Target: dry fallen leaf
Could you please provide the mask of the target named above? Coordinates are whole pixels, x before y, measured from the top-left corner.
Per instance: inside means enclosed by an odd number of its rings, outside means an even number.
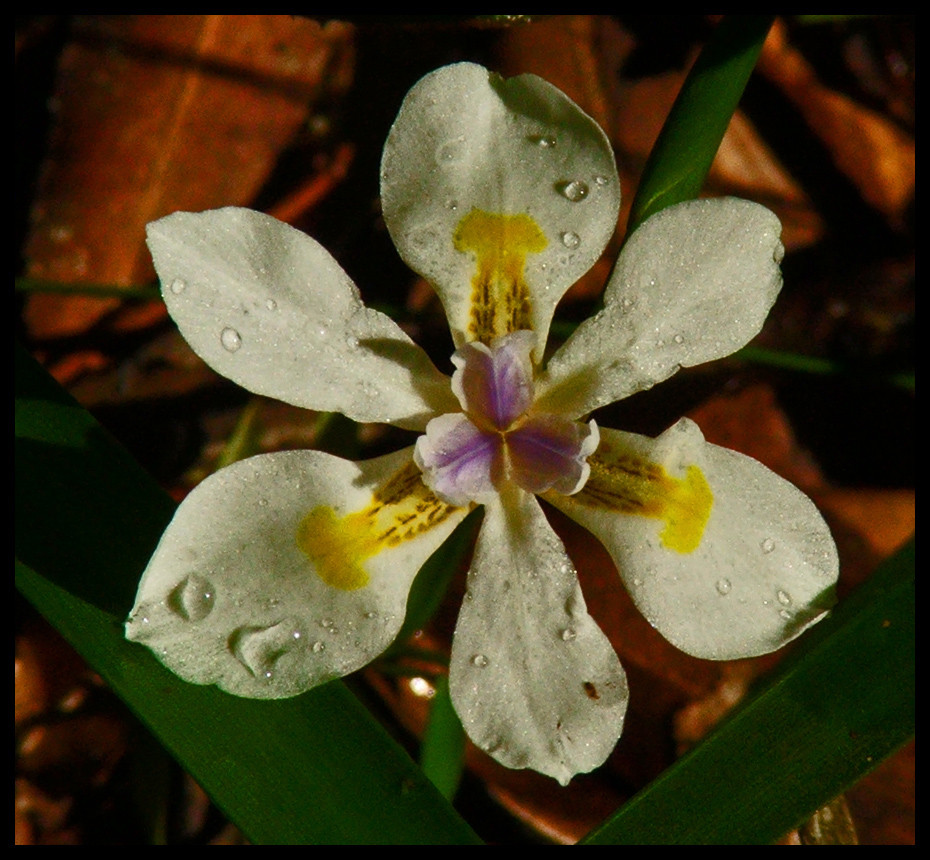
[[[138,16],[89,16],[77,19],[72,38],[60,58],[54,98],[54,129],[32,215],[32,228],[26,250],[28,276],[56,282],[137,285],[153,281],[154,274],[144,242],[144,224],[178,209],[196,210],[249,203],[268,177],[281,151],[300,129],[315,98],[345,91],[351,74],[351,27],[284,16]],[[34,295],[24,313],[30,334],[43,338],[82,332],[116,304],[115,299]]]

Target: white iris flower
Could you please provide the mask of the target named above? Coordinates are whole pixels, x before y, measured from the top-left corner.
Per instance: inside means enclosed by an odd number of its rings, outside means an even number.
[[[444,305],[456,350],[451,381],[386,315],[365,306],[349,277],[315,240],[263,214],[238,208],[172,215],[149,225],[149,242],[169,311],[193,349],[218,372],[258,394],[365,422],[386,422],[422,433],[414,447],[360,463],[309,450],[265,454],[236,463],[202,482],[180,506],[145,572],[126,630],[180,677],[248,698],[286,698],[361,668],[387,649],[401,628],[410,585],[421,566],[476,504],[485,508],[450,657],[450,688],[454,705],[471,740],[507,767],[531,767],[562,782],[603,763],[620,735],[628,699],[626,678],[612,646],[587,611],[574,567],[536,500],[537,494],[585,527],[608,549],[629,592],[650,623],[681,650],[709,660],[749,657],[777,649],[822,617],[832,604],[838,557],[827,526],[808,497],[749,457],[706,443],[694,422],[683,419],[655,440],[583,422],[592,410],[661,382],[680,368],[727,356],[756,335],[781,287],[779,221],[766,208],[740,199],[698,200],[666,208],[631,235],[605,288],[604,303],[544,365],[544,348],[556,303],[601,255],[618,221],[620,187],[611,147],[602,130],[559,90],[532,74],[505,80],[464,62],[436,70],[411,89],[386,142],[381,177],[384,218],[402,258],[433,284]]]

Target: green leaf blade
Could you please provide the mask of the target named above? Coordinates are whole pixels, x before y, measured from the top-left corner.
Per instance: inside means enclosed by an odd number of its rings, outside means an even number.
[[[16,586],[111,686],[252,841],[261,844],[476,844],[480,839],[340,681],[293,699],[269,702],[238,699],[213,688],[185,684],[163,668],[147,650],[124,639],[122,625],[140,575],[174,505],[123,449],[47,376],[24,350],[18,350],[16,362],[16,457],[17,465]]]
[[[588,844],[770,844],[792,829],[835,796],[840,794],[910,739],[915,729],[915,686],[914,543],[910,544],[884,565],[828,618],[809,632],[762,692],[754,696],[712,734],[585,839]]]
[[[775,18],[761,15],[731,15],[722,20],[689,73],[672,108],[647,162],[631,210],[628,233],[632,233],[643,221],[667,206],[697,197],[757,60],[766,36]]]

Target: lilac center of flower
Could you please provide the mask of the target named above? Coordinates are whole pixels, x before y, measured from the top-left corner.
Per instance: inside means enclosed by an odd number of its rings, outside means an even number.
[[[451,385],[462,407],[462,412],[445,414],[433,419],[417,442],[414,458],[423,473],[424,482],[442,499],[455,505],[486,501],[508,482],[530,492],[541,493],[551,489],[568,495],[581,489],[590,472],[586,459],[596,449],[599,439],[594,421],[586,425],[555,414],[538,412],[533,409],[534,393],[532,351],[536,337],[531,331],[518,331],[494,340],[489,346],[479,342],[467,343],[452,356],[456,368]]]

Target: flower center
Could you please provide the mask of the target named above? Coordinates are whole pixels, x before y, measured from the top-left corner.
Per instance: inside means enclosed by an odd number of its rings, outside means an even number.
[[[433,419],[417,442],[414,457],[427,486],[443,500],[456,505],[487,501],[508,482],[534,494],[552,490],[566,494],[576,493],[584,484],[590,472],[586,459],[596,448],[600,437],[593,421],[586,425],[552,413],[537,412],[533,409],[534,393],[532,351],[536,338],[532,331],[518,331],[493,340],[490,345],[471,341],[455,353],[452,387],[464,411],[446,414]]]

